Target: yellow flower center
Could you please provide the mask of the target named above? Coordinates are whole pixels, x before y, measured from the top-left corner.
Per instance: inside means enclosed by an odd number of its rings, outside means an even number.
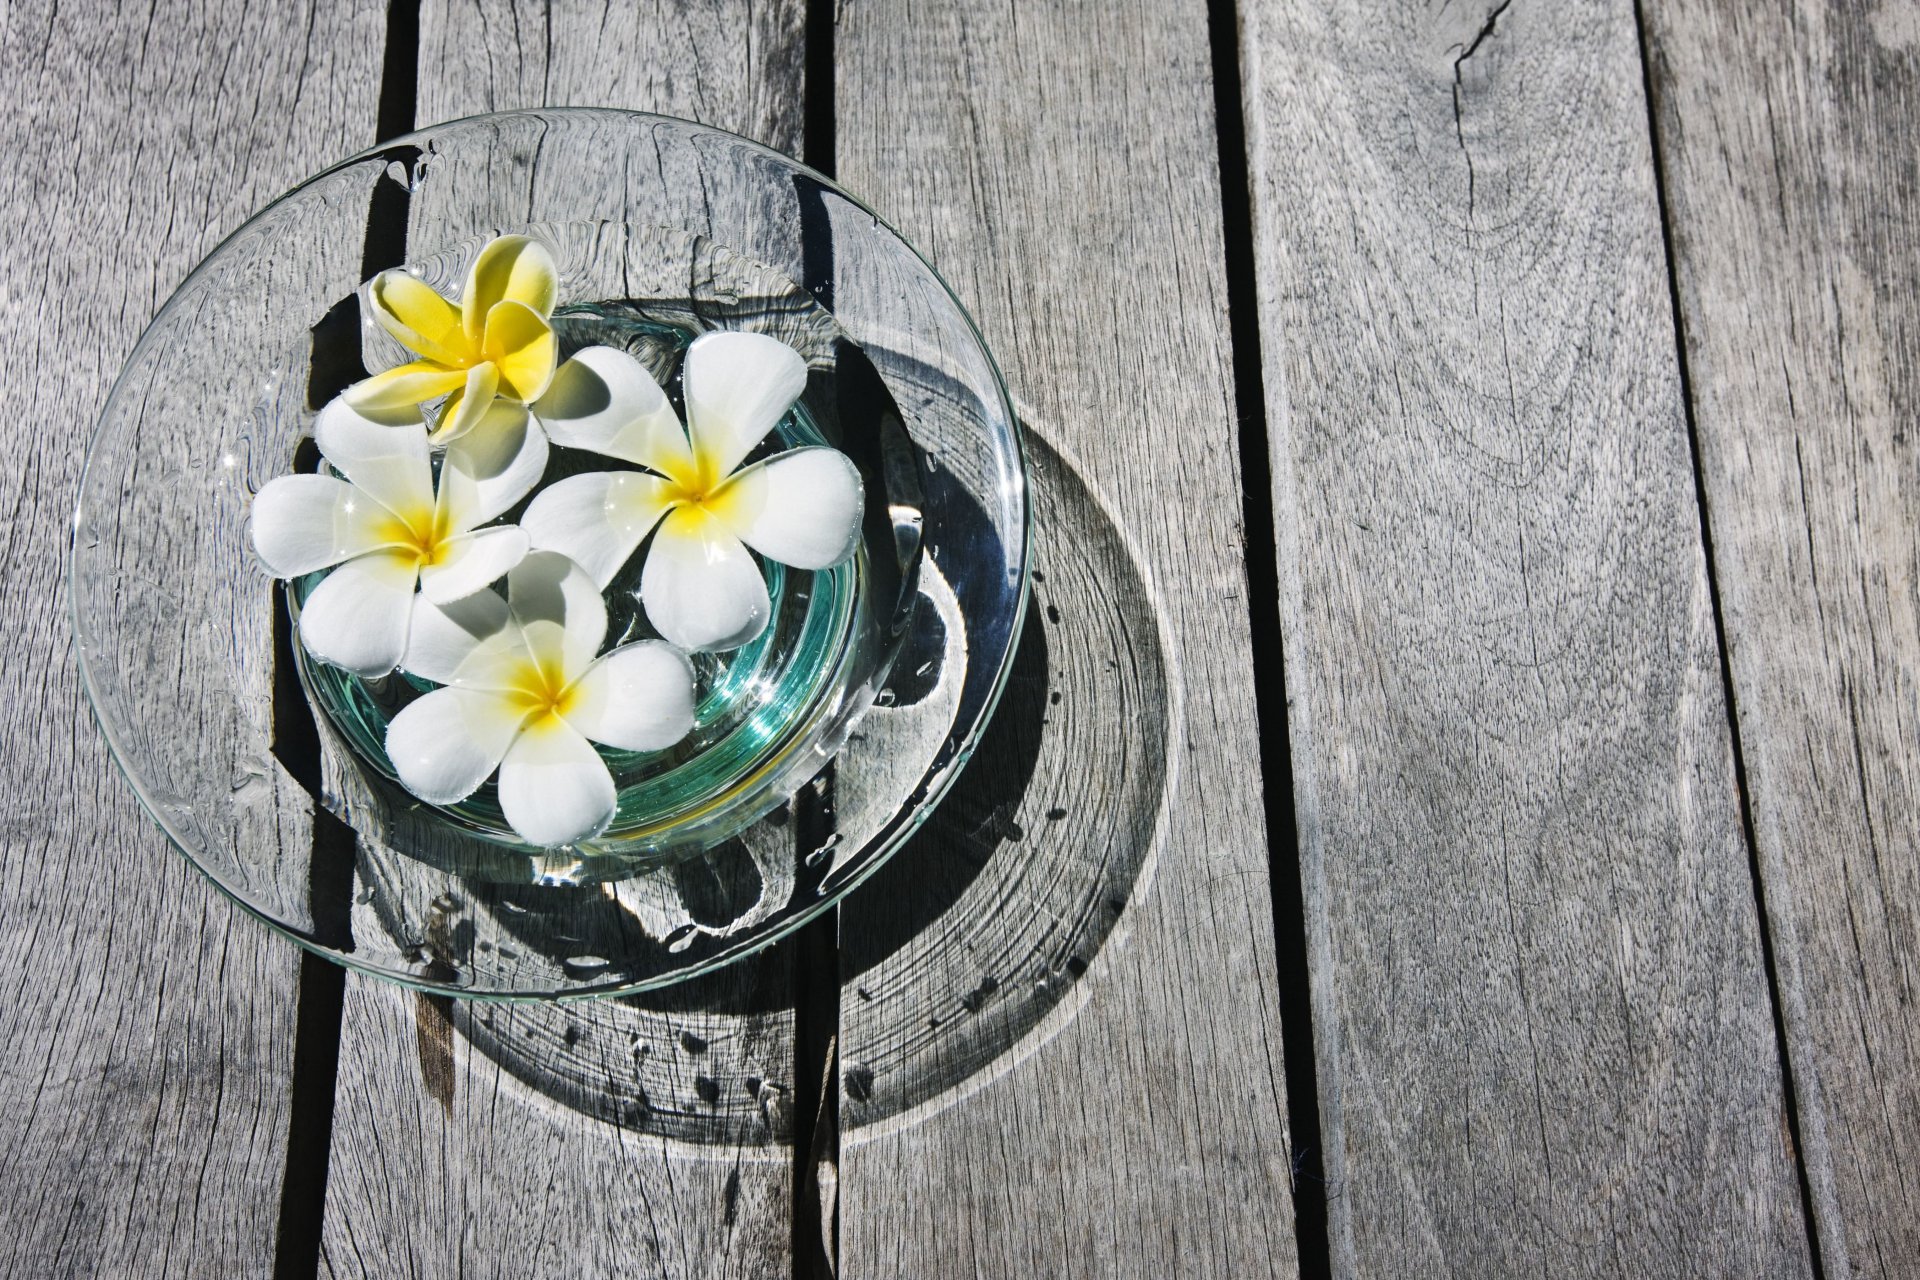
[[[445,515],[434,508],[420,507],[392,516],[379,531],[382,538],[402,552],[412,553],[417,569],[439,564],[447,552],[451,534]]]
[[[740,491],[733,483],[734,477],[730,475],[717,475],[709,460],[704,456],[696,459],[693,476],[669,477],[665,498],[669,508],[691,508],[712,516],[726,518]]]
[[[580,696],[578,685],[567,683],[557,665],[525,657],[506,675],[507,700],[525,718],[524,727],[537,728],[556,719],[563,719],[577,706]]]

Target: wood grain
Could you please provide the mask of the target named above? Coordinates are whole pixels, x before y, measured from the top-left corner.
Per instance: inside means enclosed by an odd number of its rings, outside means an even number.
[[[323,1266],[333,1276],[496,1274],[785,1277],[790,1249],[791,999],[777,956],[735,966],[684,991],[585,1006],[495,1006],[431,999],[354,976],[348,983]],[[800,115],[800,5],[738,2],[622,7],[429,2],[422,8],[417,117],[423,124],[486,111],[546,105],[611,106],[691,117],[789,148],[797,144]],[[502,223],[577,213],[580,193],[542,181],[540,162],[498,173],[430,176],[409,252],[436,253],[433,200],[499,199]],[[541,157],[549,165],[581,161],[581,156]],[[628,162],[624,152],[608,153],[610,167]]]
[[[1920,1014],[1915,1014],[1913,969],[1920,952],[1920,715],[1920,610],[1915,515],[1920,506],[1911,423],[1920,398],[1914,358],[1920,323],[1909,285],[1920,261],[1910,122],[1920,110],[1920,12],[1910,5],[1785,4],[1736,13],[1708,4],[1669,1],[1647,6],[1647,33],[1698,444],[1748,785],[1820,1245],[1828,1277],[1920,1275]]]
[[[0,473],[8,476],[0,606],[9,657],[0,680],[9,719],[0,741],[0,910],[10,922],[0,947],[11,982],[0,1008],[0,1272],[9,1276],[263,1274],[271,1267],[287,1130],[297,951],[233,909],[167,845],[112,765],[78,688],[64,607],[64,566],[80,461],[108,388],[142,327],[190,269],[236,225],[299,178],[365,143],[372,118],[384,19],[377,3],[267,10],[231,3],[147,14],[94,3],[8,5],[0,60],[11,161],[0,181],[10,232],[0,253],[0,348],[13,371],[0,391],[11,430],[0,443]],[[180,545],[223,537],[188,516]]]
[[[930,10],[851,0],[836,8],[837,174],[931,256],[972,310],[1040,434],[1058,444],[1137,549],[1188,731],[1170,742],[1178,779],[1152,893],[1128,904],[1073,1021],[990,1086],[913,1124],[877,1126],[843,1151],[840,1173],[841,1272],[849,1277],[1091,1275],[1286,1276],[1295,1270],[1269,892],[1252,699],[1217,174],[1203,5],[1110,4],[1092,34],[1076,5],[962,3]],[[888,925],[886,903],[843,908],[843,938]]]
[[[1334,1274],[1805,1274],[1809,1267],[1736,786],[1677,370],[1633,13],[1627,5],[1465,5],[1422,9],[1351,0],[1317,7],[1255,3],[1242,36],[1295,788],[1304,869]]]

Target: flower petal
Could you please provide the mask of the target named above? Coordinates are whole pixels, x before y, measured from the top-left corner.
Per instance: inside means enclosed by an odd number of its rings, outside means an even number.
[[[578,564],[599,587],[605,589],[667,509],[672,485],[663,479],[635,472],[602,472],[577,475],[552,484],[537,494],[520,519],[537,549],[558,552]]]
[[[547,550],[529,554],[508,576],[508,602],[511,611],[526,638],[528,650],[541,662],[557,662],[564,683],[577,679],[591,663],[605,637],[608,616],[599,589],[577,565],[564,556]]]
[[[490,776],[512,744],[525,714],[507,699],[490,692],[445,687],[428,693],[403,709],[388,726],[385,742],[387,753],[404,787],[430,804],[451,804],[468,797]]]
[[[373,375],[347,388],[343,395],[350,405],[364,412],[390,410],[416,405],[457,390],[467,379],[466,371],[423,360],[401,365]]]
[[[444,542],[439,561],[420,569],[421,594],[434,604],[446,604],[473,594],[501,578],[524,559],[531,545],[524,529],[509,525],[489,528],[454,536]]]
[[[466,531],[498,516],[519,502],[539,481],[547,465],[549,452],[546,434],[523,406],[496,399],[474,428],[451,443],[445,452],[437,496],[449,530]]]
[[[700,508],[683,507],[674,511],[663,521],[650,549],[642,572],[641,597],[650,621],[667,640],[689,651],[724,651],[744,645],[760,634],[770,619],[770,598],[760,569],[738,538]]]
[[[505,600],[495,591],[479,591],[443,606],[423,599],[415,604],[407,646],[400,665],[406,672],[442,684],[454,684],[459,667],[487,643],[508,630],[510,616]]]
[[[554,443],[628,461],[690,483],[695,479],[688,439],[664,391],[637,359],[615,348],[600,346],[583,349],[558,368],[551,386],[533,407]]]
[[[566,713],[567,724],[594,741],[625,750],[652,751],[663,750],[684,738],[694,725],[694,671],[684,653],[660,641],[641,641],[613,650],[596,661],[573,686],[574,708]]]
[[[305,647],[318,659],[369,679],[393,671],[406,649],[417,575],[413,555],[402,552],[377,551],[348,561],[328,575],[302,604],[298,632]]]
[[[482,352],[499,370],[499,394],[519,402],[532,402],[544,393],[553,378],[557,356],[557,340],[549,323],[541,314],[517,301],[507,300],[496,304],[486,317]]]
[[[689,433],[697,460],[709,482],[727,476],[778,422],[805,389],[808,368],[797,351],[776,339],[758,333],[717,332],[704,335],[692,342],[685,359],[684,384]]]
[[[251,505],[251,532],[254,549],[271,574],[280,578],[298,577],[389,544],[387,526],[393,522],[389,513],[345,481],[322,475],[294,475],[275,478],[262,487]]]
[[[314,428],[315,442],[321,454],[355,486],[404,519],[430,511],[435,497],[426,434],[422,424],[392,425],[370,419],[355,410],[344,398],[336,398],[319,411]]]
[[[585,738],[555,716],[546,716],[526,726],[509,748],[500,767],[499,794],[503,814],[516,832],[531,843],[549,847],[569,844],[601,833],[614,816],[617,796],[608,768]]]
[[[480,341],[491,309],[502,300],[515,301],[543,317],[550,316],[557,299],[557,269],[549,251],[539,242],[522,235],[505,235],[494,238],[484,247],[469,270],[461,308],[466,335],[474,342]]]
[[[462,385],[454,390],[441,407],[437,424],[429,435],[430,444],[443,447],[473,429],[492,406],[499,386],[499,370],[490,362],[483,362],[464,372]]]
[[[848,559],[857,547],[864,502],[863,484],[857,469],[847,456],[829,447],[809,447],[783,454],[740,472],[707,506],[743,542],[768,558],[802,569],[824,569]]]
[[[462,329],[461,311],[427,284],[403,269],[392,269],[378,274],[368,286],[369,311],[382,328],[408,349],[436,363],[449,366],[464,364],[472,346]]]

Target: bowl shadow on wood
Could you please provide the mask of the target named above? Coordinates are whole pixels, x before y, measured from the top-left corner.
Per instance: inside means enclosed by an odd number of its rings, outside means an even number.
[[[1148,883],[1180,728],[1154,598],[1139,565],[1099,499],[1057,451],[1029,433],[1038,534],[1033,597],[1005,694],[972,760],[924,827],[840,907],[839,1032],[842,1126],[849,1141],[917,1120],[1000,1077],[1061,1029],[1090,995],[1130,904]],[[791,1134],[796,984],[835,979],[797,969],[795,947],[782,943],[718,971],[657,991],[569,1004],[480,1004],[421,996],[427,1022],[447,1020],[490,1059],[552,1102],[620,1125],[686,1142],[782,1150]],[[876,708],[867,722],[910,707],[912,665],[903,663],[894,708]],[[698,869],[683,876],[689,893],[729,894],[724,884],[698,888]]]

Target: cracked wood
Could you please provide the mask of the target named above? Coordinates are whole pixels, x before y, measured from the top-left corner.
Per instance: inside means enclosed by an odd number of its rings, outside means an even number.
[[[1308,7],[1258,0],[1246,9],[1243,50],[1296,805],[1302,845],[1334,1274],[1807,1274],[1807,1248],[1748,863],[1682,404],[1633,12],[1617,4],[1400,6],[1357,0]]]

